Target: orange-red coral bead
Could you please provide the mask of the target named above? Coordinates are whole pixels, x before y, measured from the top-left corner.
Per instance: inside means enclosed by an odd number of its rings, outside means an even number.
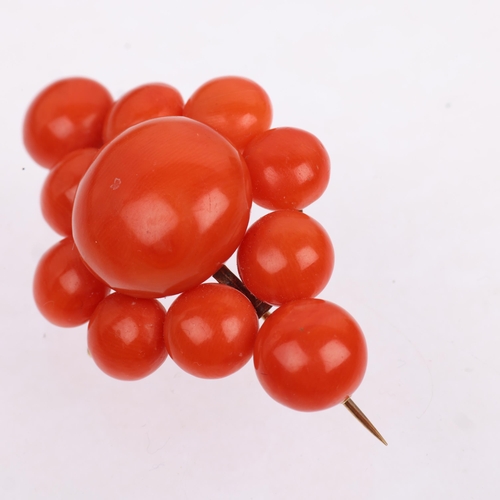
[[[58,233],[64,236],[70,236],[72,233],[72,213],[74,200],[79,182],[97,155],[99,149],[91,148],[87,148],[72,152],[67,155],[49,172],[43,186],[41,194],[41,207],[43,216],[49,225]]]
[[[228,139],[241,152],[251,139],[270,127],[272,119],[272,109],[270,100],[266,92],[256,83],[246,78],[231,76],[212,79],[197,89],[186,103],[184,111],[185,116],[207,124]]]
[[[266,131],[254,138],[246,147],[243,154],[251,176],[253,192],[253,201],[261,206],[272,210],[287,209],[303,209],[321,196],[327,187],[330,174],[330,162],[327,152],[319,140],[311,133],[295,128],[283,127]]]
[[[99,277],[115,290],[137,297],[152,298],[180,293],[200,284],[221,267],[239,245],[245,233],[251,204],[251,186],[248,171],[239,154],[225,139],[208,126],[185,117],[168,117],[153,119],[134,126],[117,137],[104,148],[85,175],[78,188],[73,211],[73,234],[78,248],[85,262]]]
[[[218,378],[227,376],[241,368],[251,357],[258,328],[258,321],[256,313],[250,302],[242,293],[226,285],[206,283],[182,294],[176,299],[167,312],[164,328],[164,332],[167,349],[173,360],[183,369],[193,375],[203,378]]]
[[[329,281],[334,266],[334,252],[329,236],[319,223],[307,215],[295,210],[284,210],[271,213],[261,218],[250,227],[238,249],[237,260],[239,273],[243,282],[252,293],[263,301],[277,305],[296,299],[313,297],[320,293]]]
[[[140,86],[128,92],[115,102],[109,112],[104,123],[103,134],[103,139],[106,144],[111,140],[129,127],[150,119],[167,116],[181,116],[183,112],[184,102],[182,97],[178,90],[169,85],[161,83],[152,83]]]
[[[35,302],[40,312],[49,322],[62,327],[72,327],[80,325],[88,321],[92,313],[96,307],[109,291],[108,287],[95,277],[87,268],[83,262],[71,238],[66,238],[49,249],[41,258],[35,272],[33,288]]]
[[[100,83],[86,78],[67,78],[53,83],[38,94],[28,109],[24,123],[24,143],[29,153],[36,162],[45,167],[52,168],[69,153],[75,150],[90,147],[99,148],[102,144],[102,131],[104,120],[113,102],[111,95]]]
[[[303,299],[287,303],[280,307],[265,321],[258,334],[254,351],[254,363],[259,381],[270,396],[282,404],[296,410],[307,411],[322,410],[343,402],[353,393],[362,381],[367,366],[367,347],[362,331],[352,316],[339,306],[323,300],[315,299]]]
[[[90,318],[87,337],[89,350],[97,366],[108,375],[121,380],[135,380],[143,378],[155,371],[165,361],[167,354],[163,339],[163,324],[165,316],[165,309],[159,302],[153,299],[137,299],[117,293],[113,293],[104,299],[98,306]]]

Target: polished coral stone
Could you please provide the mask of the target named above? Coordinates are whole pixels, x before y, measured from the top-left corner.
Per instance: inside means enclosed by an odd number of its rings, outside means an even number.
[[[126,129],[132,126],[147,120],[159,117],[172,116],[180,116],[183,114],[184,102],[182,97],[178,90],[169,85],[161,83],[153,83],[140,86],[129,91],[114,103],[107,116],[104,124],[103,133],[103,141],[107,143]]]
[[[90,319],[88,329],[88,347],[91,355],[98,367],[107,374],[115,378],[123,380],[135,380],[143,378],[151,374],[163,363],[167,356],[163,338],[163,324],[165,316],[165,309],[159,302],[153,299],[139,299],[117,293],[113,293],[101,302],[95,310]]]
[[[313,297],[320,293],[329,281],[334,266],[334,251],[329,237],[324,228],[312,218],[296,210],[284,210],[271,213],[261,218],[249,228],[238,250],[237,259],[239,273],[243,282],[250,291],[261,300],[277,305],[296,299]]]
[[[73,234],[78,248],[85,262],[99,277],[117,291],[139,297],[152,298],[180,293],[202,283],[228,259],[238,246],[245,233],[251,205],[251,186],[248,171],[239,154],[223,137],[206,125],[183,117],[156,118],[135,126],[123,133],[105,147],[82,179],[76,197],[73,212]]]
[[[184,115],[204,123],[215,129],[230,141],[241,152],[252,138],[270,127],[272,119],[272,108],[270,100],[266,92],[256,83],[251,80],[240,77],[228,76],[213,79],[207,82],[195,91],[185,105]]]
[[[49,172],[43,186],[41,194],[41,207],[43,216],[49,225],[58,233],[64,236],[70,236],[72,233],[72,213],[74,200],[79,182],[97,155],[99,149],[91,148],[77,150],[67,155]]]
[[[313,135],[308,132],[298,129],[289,127],[283,127],[266,131],[254,138],[246,147],[244,151],[244,158],[248,166],[252,181],[254,203],[271,210],[288,209],[302,209],[309,205],[321,196],[327,187],[330,175],[330,163],[328,154],[319,140]]]
[[[34,99],[27,112],[24,123],[24,143],[29,153],[36,162],[45,167],[52,168],[69,153],[75,150],[90,147],[97,148],[102,145],[102,132],[104,120],[113,102],[111,95],[102,85],[95,81],[85,78],[68,78],[56,82],[46,88]]]
[[[244,366],[251,357],[258,328],[258,320],[256,312],[249,300],[240,292],[226,285],[211,283],[206,283],[180,295],[169,308],[165,319],[164,332],[167,349],[173,360],[184,370],[193,375],[203,378],[220,378],[230,375]]]
[[[302,411],[313,411],[322,410],[343,402],[355,391],[362,381],[367,366],[367,347],[362,331],[352,316],[339,306],[323,300],[313,299],[302,299],[285,304],[278,309],[265,321],[258,334],[254,352],[254,363],[259,381],[270,396],[285,406]]]
[[[66,238],[49,249],[41,258],[35,272],[33,288],[35,303],[42,314],[49,322],[62,327],[74,327],[87,322],[96,307],[109,291],[108,287],[95,277],[87,268],[83,262],[71,238]]]

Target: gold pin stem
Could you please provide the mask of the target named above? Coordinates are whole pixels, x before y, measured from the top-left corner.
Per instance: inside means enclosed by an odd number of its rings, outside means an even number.
[[[384,438],[366,416],[360,409],[352,400],[349,396],[343,404],[360,423],[376,437],[385,445],[387,446],[388,444]]]
[[[220,283],[235,288],[246,296],[250,301],[254,307],[259,318],[263,317],[264,314],[272,308],[272,305],[265,303],[253,295],[242,282],[228,267],[224,265],[212,276]]]

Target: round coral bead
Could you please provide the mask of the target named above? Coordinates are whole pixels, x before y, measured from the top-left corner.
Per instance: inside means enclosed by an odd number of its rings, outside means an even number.
[[[329,281],[334,266],[334,251],[328,235],[322,226],[312,218],[298,211],[292,210],[284,210],[270,213],[260,219],[249,228],[238,250],[237,261],[240,277],[248,289],[261,300],[277,305],[296,299],[313,297],[320,293]]]
[[[43,185],[41,196],[41,207],[43,216],[49,225],[58,233],[64,236],[70,236],[72,233],[72,214],[74,199],[79,182],[98,154],[98,149],[92,148],[77,150],[65,156],[49,173]]]
[[[222,136],[206,125],[183,117],[167,117],[146,121],[131,128],[118,136],[103,149],[81,181],[76,195],[73,212],[73,234],[78,248],[85,262],[100,278],[116,290],[137,297],[152,298],[181,293],[201,283],[218,270],[237,248],[243,237],[248,223],[251,201],[251,185],[248,171],[239,154]]]
[[[330,174],[330,162],[327,152],[319,140],[313,134],[296,128],[284,127],[266,131],[254,138],[245,149],[243,155],[249,170],[252,181],[253,195],[253,201],[261,206],[272,210],[287,209],[303,209],[321,196],[327,187]]]
[[[183,113],[184,102],[182,97],[178,90],[169,85],[161,83],[153,83],[140,86],[128,92],[115,102],[109,112],[105,121],[103,131],[103,141],[107,143],[126,129],[132,126],[147,120],[159,117],[172,116],[181,116]]]
[[[230,141],[238,150],[242,151],[249,141],[258,134],[266,130],[270,127],[272,119],[272,108],[270,100],[266,92],[256,83],[246,78],[230,76],[211,79],[195,91],[185,105],[184,115],[208,125],[216,130]]]
[[[49,249],[41,258],[35,272],[33,289],[35,302],[42,315],[53,324],[63,327],[75,327],[88,321],[93,311],[109,291],[108,287],[91,274],[83,262],[71,238],[66,238]]]
[[[56,82],[47,87],[34,99],[27,112],[24,123],[24,143],[29,153],[36,162],[45,167],[52,168],[65,156],[74,150],[91,147],[99,148],[102,144],[102,131],[104,120],[113,102],[111,95],[102,85],[95,81],[85,78],[67,78]]]
[[[303,299],[287,303],[280,307],[265,321],[258,334],[254,351],[254,363],[258,379],[268,394],[281,404],[300,411],[313,411],[322,410],[343,402],[355,391],[362,381],[367,366],[367,348],[363,334],[359,326],[349,313],[337,305],[323,300],[313,299]]]
[[[165,361],[167,354],[163,339],[163,324],[165,316],[165,309],[159,302],[153,299],[137,299],[117,293],[113,293],[104,299],[95,310],[90,319],[88,329],[88,347],[93,359],[99,368],[107,374],[115,378],[123,380],[135,380],[143,378],[155,371]]]
[[[258,319],[255,311],[249,300],[240,292],[225,285],[209,283],[199,286],[180,295],[169,308],[165,319],[164,332],[167,349],[173,360],[184,370],[193,375],[203,378],[219,378],[227,376],[243,367],[251,357],[258,328]]]

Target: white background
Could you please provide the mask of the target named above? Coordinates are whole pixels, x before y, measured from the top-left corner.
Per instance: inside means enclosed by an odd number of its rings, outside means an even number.
[[[0,498],[101,499],[425,499],[495,499],[499,497],[500,265],[500,67],[500,4],[496,1],[320,1],[110,1],[0,0],[0,315]],[[203,81],[225,74],[248,76],[264,86],[274,103],[274,126],[296,126],[316,134],[332,156],[332,179],[325,195],[305,211],[323,224],[331,236],[337,256],[333,279],[320,297],[337,302],[355,315],[366,334],[370,356],[367,374],[354,399],[389,441],[387,449],[367,432],[341,407],[313,414],[298,413],[274,403],[259,386],[251,364],[224,381],[203,381],[182,373],[170,360],[149,378],[133,383],[118,382],[101,374],[87,355],[85,327],[67,331],[50,325],[37,313],[30,288],[37,260],[58,238],[40,217],[39,193],[47,171],[34,163],[22,148],[21,131],[24,112],[32,98],[45,86],[58,78],[79,75],[98,79],[117,97],[138,84],[161,80],[178,88],[186,99]]]

